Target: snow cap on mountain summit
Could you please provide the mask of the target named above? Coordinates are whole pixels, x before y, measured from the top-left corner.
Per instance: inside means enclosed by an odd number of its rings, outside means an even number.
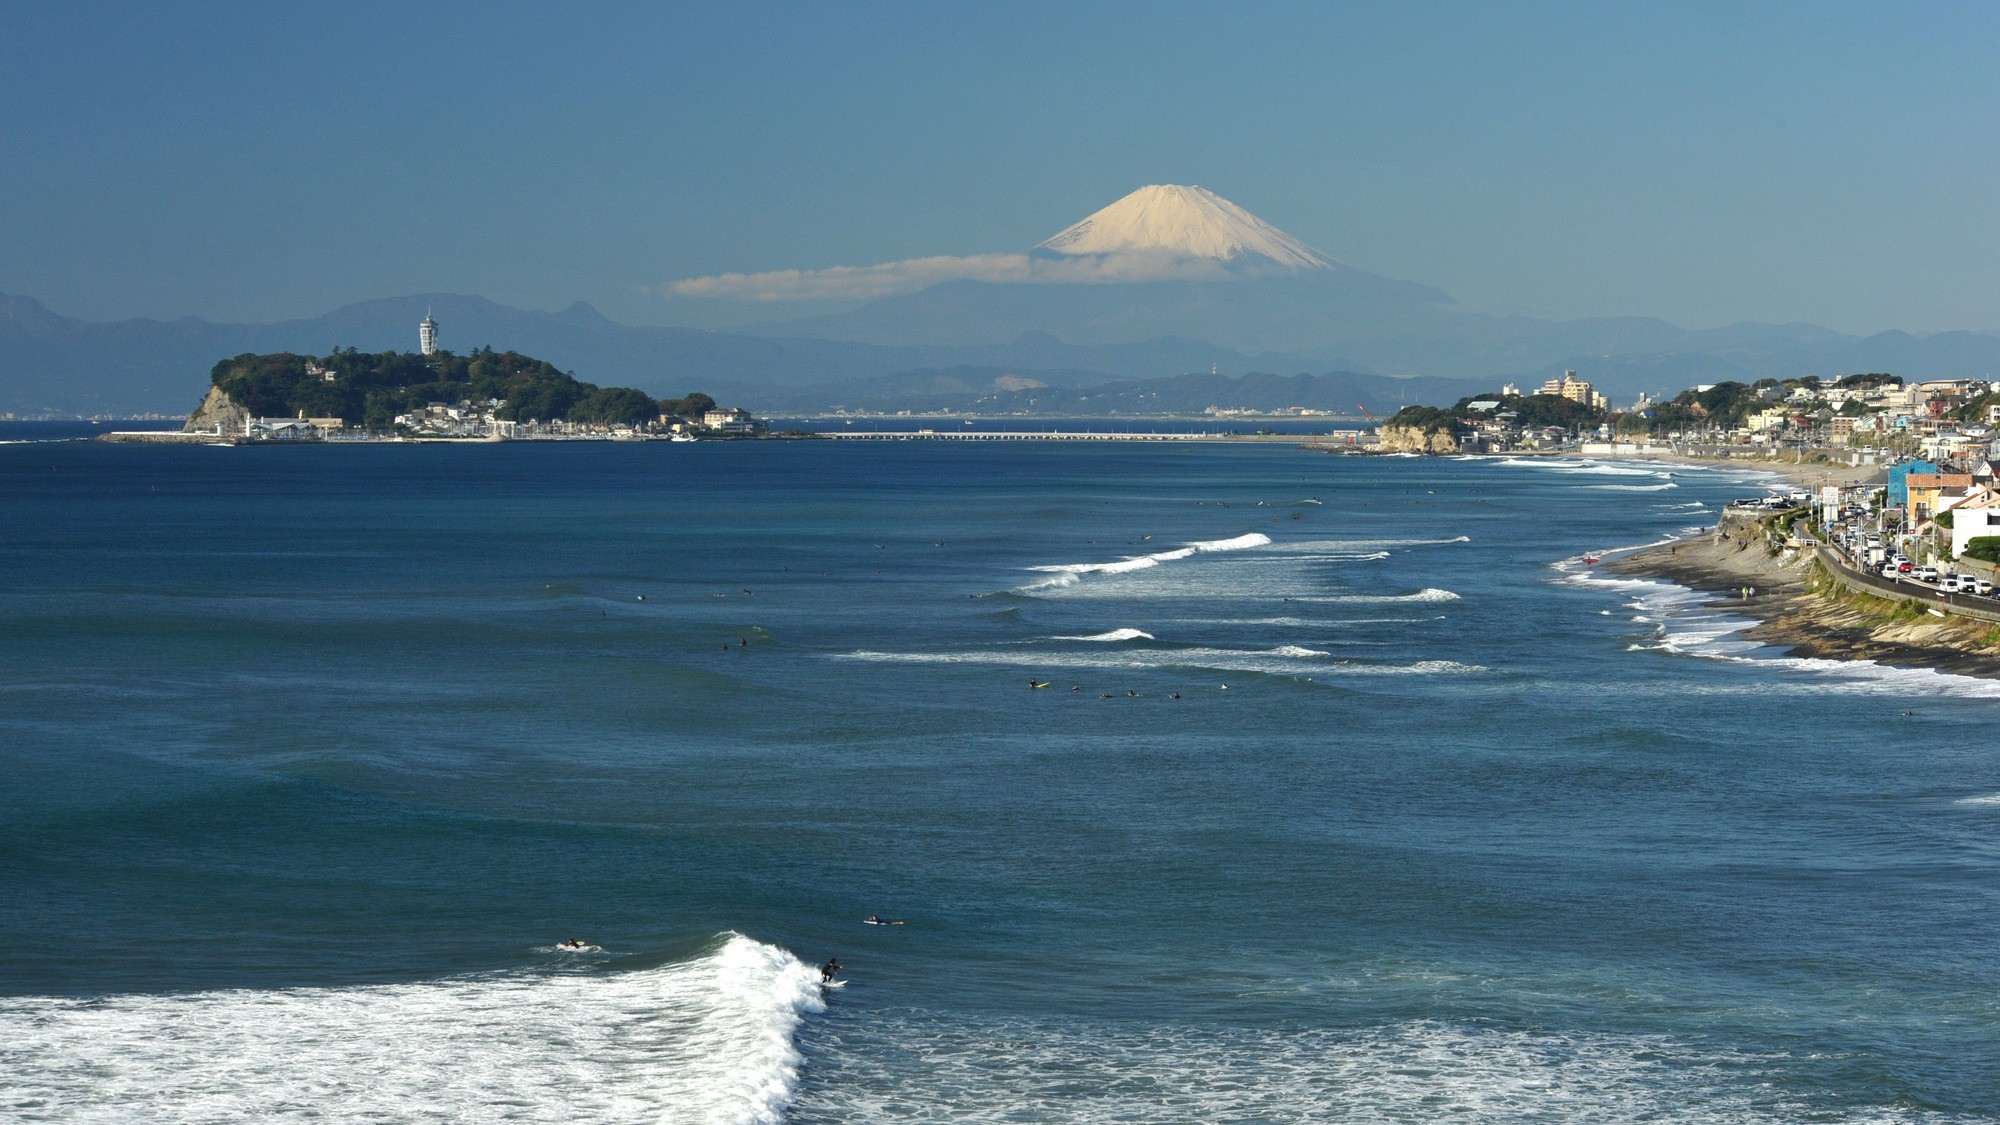
[[[1340,264],[1214,193],[1193,185],[1149,185],[1133,192],[1025,252],[918,258],[870,265],[721,275],[668,282],[661,291],[679,296],[777,301],[800,299],[871,299],[910,293],[947,281],[974,281],[991,284],[1113,284],[1176,281],[1219,281],[1343,268]]]
[[[1196,185],[1150,185],[1140,188],[1039,244],[1035,250],[1071,256],[1156,252],[1244,264],[1259,258],[1292,269],[1331,269],[1335,263],[1292,236],[1272,226],[1232,202]]]

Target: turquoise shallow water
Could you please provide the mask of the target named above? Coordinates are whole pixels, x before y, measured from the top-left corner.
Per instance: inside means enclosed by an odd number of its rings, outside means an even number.
[[[1739,1121],[1989,1120],[2000,1114],[1997,685],[1918,672],[1794,660],[1734,640],[1732,620],[1671,587],[1599,579],[1575,556],[1683,532],[1753,485],[1742,476],[1641,465],[1339,458],[1286,447],[779,443],[253,449],[0,445],[0,1074],[0,1107],[22,1119],[255,1118],[310,1109],[341,1119]],[[807,964],[838,954],[850,983],[822,1001]],[[553,951],[569,935],[602,952]]]

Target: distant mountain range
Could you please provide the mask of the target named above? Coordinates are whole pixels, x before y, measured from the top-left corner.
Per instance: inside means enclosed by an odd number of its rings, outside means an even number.
[[[910,372],[972,366],[1015,371],[1066,383],[1138,378],[1163,372],[1293,366],[1291,357],[1253,357],[1193,340],[1161,338],[1126,344],[1071,345],[1044,333],[1024,332],[1006,343],[963,346],[894,346],[617,324],[582,302],[556,313],[515,309],[476,296],[429,294],[357,303],[315,319],[265,324],[218,324],[197,319],[90,322],[57,315],[30,297],[0,295],[0,411],[16,413],[111,414],[188,411],[201,401],[214,363],[239,354],[287,351],[319,355],[350,345],[365,351],[415,350],[417,324],[429,312],[440,322],[443,346],[463,353],[486,344],[542,356],[593,384],[637,386],[667,398],[698,390],[756,407],[777,394],[793,402],[811,401],[807,388],[833,388]]]
[[[1883,371],[1911,378],[1989,376],[2000,371],[2000,333],[1885,333],[1862,338],[1807,324],[1743,324],[1698,331],[1643,317],[1555,321],[1479,314],[1437,289],[1369,274],[1326,256],[1210,191],[1156,184],[1132,193],[1025,253],[964,259],[964,275],[895,293],[899,263],[859,270],[891,293],[842,312],[724,332],[618,324],[581,302],[555,313],[515,309],[473,295],[427,294],[360,302],[313,319],[267,324],[218,324],[196,319],[89,322],[58,315],[30,297],[0,295],[0,412],[108,415],[189,410],[200,401],[215,362],[244,353],[409,350],[420,319],[434,312],[444,346],[461,353],[487,344],[541,356],[593,384],[637,386],[665,398],[699,390],[764,413],[1025,406],[1066,413],[1149,404],[1160,411],[1297,406],[1384,411],[1412,401],[1446,402],[1511,381],[1533,386],[1570,368],[1618,401],[1708,382]],[[762,274],[674,283],[676,291],[713,282],[755,285]],[[920,281],[961,259],[923,259]]]

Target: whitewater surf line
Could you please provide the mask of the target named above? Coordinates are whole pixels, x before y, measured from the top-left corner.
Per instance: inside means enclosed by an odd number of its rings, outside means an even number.
[[[0,1109],[50,1122],[133,1120],[254,1121],[293,1115],[376,1122],[456,1117],[531,1122],[712,1122],[730,1125],[777,1125],[795,1090],[802,1058],[793,1040],[804,1015],[825,1009],[816,971],[782,949],[731,933],[692,959],[639,971],[502,973],[414,984],[70,998],[0,998],[0,1058],[7,1060]]]

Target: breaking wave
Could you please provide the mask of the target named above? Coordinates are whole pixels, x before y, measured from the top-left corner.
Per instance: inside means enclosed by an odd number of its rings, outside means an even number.
[[[454,1118],[535,1122],[651,1122],[665,1120],[776,1125],[793,1096],[802,1059],[793,1038],[805,1014],[824,1009],[816,972],[785,950],[733,934],[693,959],[641,971],[538,971],[409,984],[74,998],[0,998],[7,1078],[0,1105],[42,1121],[250,1121],[324,1114],[333,1120],[396,1121]]]
[[[1869,660],[1841,660],[1783,655],[1784,648],[1745,638],[1742,632],[1756,622],[1708,605],[1712,595],[1661,580],[1608,577],[1577,569],[1563,580],[1625,594],[1635,623],[1650,626],[1655,636],[1648,642],[1630,648],[1797,673],[1804,677],[1798,684],[1812,691],[1836,691],[1864,694],[1947,694],[1956,697],[2000,698],[2000,681],[1957,674],[1929,668],[1888,665]]]
[[[1084,642],[1119,642],[1131,640],[1154,640],[1153,635],[1134,628],[1121,628],[1097,634],[1077,636],[1059,636],[1054,639],[1060,640]]]
[[[1197,551],[1217,552],[1247,549],[1270,544],[1270,537],[1261,533],[1248,533],[1230,539],[1192,542],[1188,545]]]
[[[1068,563],[1027,567],[1030,572],[1048,573],[1052,577],[1027,585],[1023,590],[1051,589],[1074,585],[1085,575],[1115,575],[1149,569],[1165,563],[1187,559],[1197,554],[1244,550],[1270,544],[1270,538],[1262,533],[1248,533],[1230,539],[1190,542],[1179,548],[1107,562]]]
[[[1461,600],[1461,595],[1445,589],[1428,587],[1413,593],[1397,595],[1350,594],[1294,598],[1295,601],[1318,603],[1345,604],[1432,603],[1449,602]]]

